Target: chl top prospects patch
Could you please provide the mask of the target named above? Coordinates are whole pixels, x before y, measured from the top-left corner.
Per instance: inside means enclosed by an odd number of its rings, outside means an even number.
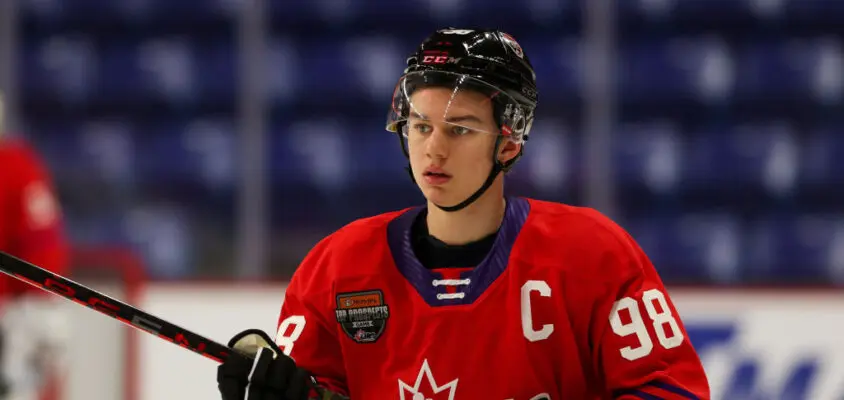
[[[335,311],[337,320],[346,334],[357,343],[373,343],[382,335],[389,315],[389,310],[384,301],[382,290],[372,290],[359,292],[341,293],[336,296],[337,302],[337,307]]]

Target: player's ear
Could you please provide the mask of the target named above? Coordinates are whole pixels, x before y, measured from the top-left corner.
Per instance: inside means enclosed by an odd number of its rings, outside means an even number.
[[[498,159],[500,163],[505,163],[511,160],[516,157],[519,153],[522,145],[507,139],[504,139],[499,147],[498,154]]]

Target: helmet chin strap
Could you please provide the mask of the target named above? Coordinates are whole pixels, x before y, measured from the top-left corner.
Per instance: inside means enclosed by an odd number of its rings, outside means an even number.
[[[494,181],[498,174],[502,169],[500,163],[496,160],[486,180],[481,187],[465,200],[454,206],[444,206],[434,203],[441,210],[448,212],[455,212],[461,210],[475,202],[478,199],[487,191]]]
[[[480,188],[465,200],[453,206],[444,206],[434,203],[436,207],[446,212],[454,212],[462,210],[479,199],[491,186],[500,172],[505,170],[510,166],[515,159],[506,165],[500,162],[497,158],[498,151],[504,137],[498,136],[496,140],[492,157],[493,165],[487,178]],[[403,136],[399,134],[403,152],[409,157],[409,153],[405,146],[406,144]],[[411,167],[409,163],[406,168],[413,182],[416,183],[416,181]]]

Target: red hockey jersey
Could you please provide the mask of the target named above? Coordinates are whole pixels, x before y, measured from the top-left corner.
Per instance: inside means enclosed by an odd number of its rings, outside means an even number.
[[[421,207],[359,220],[324,239],[314,248],[292,278],[282,306],[277,335],[278,346],[326,386],[357,400],[384,399],[418,400],[663,399],[709,399],[709,387],[704,371],[676,310],[648,258],[625,231],[594,210],[521,198],[508,199],[505,217],[490,254],[475,269],[459,271],[429,270],[422,266],[411,249],[410,228]]]
[[[0,143],[0,250],[4,251],[60,274],[65,274],[68,267],[68,244],[63,232],[60,209],[54,194],[53,185],[47,170],[31,147],[20,139],[2,139]],[[42,291],[25,283],[17,281],[0,273],[0,295],[19,294],[29,291],[36,292]]]

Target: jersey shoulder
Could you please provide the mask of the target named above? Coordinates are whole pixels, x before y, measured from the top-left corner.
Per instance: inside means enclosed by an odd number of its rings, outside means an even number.
[[[12,183],[11,187],[16,187],[20,190],[25,186],[31,183],[45,184],[49,190],[52,185],[51,177],[48,170],[47,166],[35,148],[29,142],[22,138],[14,137],[5,137],[0,140],[0,159],[2,159],[4,165],[10,167],[0,171],[14,171],[10,176],[4,176],[5,180]]]
[[[624,275],[631,273],[630,269],[637,269],[637,259],[641,251],[636,243],[626,230],[601,212],[592,208],[576,206],[559,203],[529,199],[531,207],[522,235],[526,236],[526,242],[531,244],[531,249],[539,254],[543,263],[582,273],[616,276],[620,273]]]
[[[371,274],[373,268],[377,268],[371,260],[376,259],[387,247],[387,228],[391,221],[410,209],[389,212],[370,217],[359,219],[346,225],[324,238],[314,246],[297,269],[291,281],[291,285],[302,286],[329,286],[325,283],[343,277],[350,277]]]
[[[572,236],[585,237],[589,242],[597,239],[601,242],[608,241],[612,242],[619,241],[625,241],[629,236],[625,230],[608,217],[599,211],[592,208],[576,206],[561,203],[529,199],[530,211],[526,224],[531,228],[539,230],[545,239],[557,242],[562,239],[573,240]]]
[[[30,198],[37,204],[39,209],[46,209],[45,205],[49,205],[49,211],[57,211],[57,206],[49,173],[37,152],[25,139],[14,137],[2,137],[0,141],[0,157],[5,168],[0,168],[0,195],[17,199],[23,196]]]
[[[394,211],[356,220],[346,225],[330,235],[326,238],[327,244],[324,250],[343,255],[356,254],[360,255],[364,249],[374,247],[380,245],[386,245],[387,241],[386,237],[388,225],[397,217],[410,210],[410,208],[402,210]]]
[[[0,139],[0,158],[4,159],[4,164],[12,165],[16,168],[31,168],[36,167],[41,164],[34,148],[25,139],[14,137]]]

